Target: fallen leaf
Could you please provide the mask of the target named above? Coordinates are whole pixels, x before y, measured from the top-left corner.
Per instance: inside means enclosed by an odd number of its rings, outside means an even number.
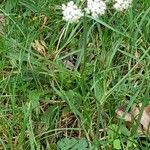
[[[131,122],[132,121],[131,116],[131,114],[130,113],[126,113],[121,109],[117,109],[116,112],[118,116],[122,118],[127,122]]]
[[[67,60],[64,62],[64,64],[68,70],[69,68],[71,71],[74,67],[74,65],[71,61]]]
[[[47,48],[45,41],[41,40],[40,41],[36,40],[35,41],[31,43],[31,45],[33,48],[35,50],[42,55],[44,55],[45,57]]]
[[[67,69],[72,70],[73,70],[75,66],[76,62],[76,55],[71,55],[67,57],[63,60],[64,67],[65,66]],[[69,52],[66,52],[62,55],[66,56],[64,55],[69,55]]]
[[[5,20],[5,19],[3,14],[0,14],[0,35],[3,35],[4,34],[3,29],[4,24]]]
[[[125,120],[125,121],[131,123],[129,124],[137,122],[139,115],[141,112],[142,105],[141,103],[137,105],[135,105],[131,108],[131,112],[127,113],[122,109],[117,109],[116,111],[117,115]],[[140,121],[140,125],[142,126],[139,126],[138,131],[140,133],[147,132],[149,130],[150,120],[150,105],[147,105],[144,109],[141,116]]]
[[[0,14],[0,21],[1,23],[4,22],[4,15],[2,14]]]
[[[135,53],[136,54],[134,54],[137,59],[141,58],[140,57],[140,52],[139,54],[137,50]]]
[[[138,116],[140,112],[139,107],[135,105],[133,105],[131,112],[135,119],[138,119]],[[140,106],[140,108],[141,108],[141,107]]]
[[[150,105],[149,105],[145,107],[142,115],[141,120],[140,122],[143,127],[144,130],[147,131],[148,131],[150,123]]]
[[[46,16],[42,16],[44,17],[43,20],[42,24],[41,29],[44,28],[47,23],[48,19],[48,17]]]

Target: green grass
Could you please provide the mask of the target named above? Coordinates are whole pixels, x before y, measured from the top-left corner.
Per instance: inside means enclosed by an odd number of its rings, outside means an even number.
[[[19,149],[32,150],[43,150],[41,149],[53,150],[57,149],[57,142],[66,137],[73,137],[77,139],[85,138],[88,142],[89,148],[98,149],[114,149],[113,143],[120,141],[122,149],[149,149],[149,145],[147,141],[149,136],[143,141],[138,139],[136,131],[131,134],[131,136],[123,134],[124,130],[127,134],[124,124],[116,117],[115,110],[121,106],[126,106],[127,111],[131,108],[133,104],[141,102],[145,104],[150,104],[150,6],[149,0],[138,1],[134,0],[132,9],[124,13],[117,13],[113,10],[108,11],[102,18],[94,20],[91,16],[86,17],[77,24],[66,24],[61,18],[61,11],[58,6],[62,4],[62,0],[3,0],[0,5],[0,13],[5,15],[5,19],[4,34],[0,36],[0,134],[0,149],[21,150]],[[31,43],[35,40],[44,40],[47,46],[46,55],[44,56],[39,53],[32,48]],[[70,71],[65,64],[66,61],[71,61],[74,66]],[[123,132],[119,134],[119,127],[122,127]],[[46,24],[42,25],[46,16],[47,18]],[[133,146],[129,147],[129,140]],[[143,146],[144,141],[146,146]]]

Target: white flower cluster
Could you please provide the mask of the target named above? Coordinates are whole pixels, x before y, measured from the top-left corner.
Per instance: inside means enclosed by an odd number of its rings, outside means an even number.
[[[97,18],[102,15],[105,14],[106,8],[106,3],[104,1],[100,0],[87,0],[87,8],[86,9],[87,13],[90,13],[88,14],[92,13],[90,14],[95,18]]]
[[[73,1],[68,2],[65,6],[65,4],[62,4],[62,8],[63,20],[64,20],[71,23],[76,22],[78,22],[81,17],[83,17],[84,13]],[[98,18],[100,16],[105,14],[107,8],[106,3],[104,0],[87,0],[87,7],[84,9],[87,14],[91,14],[93,16],[91,17]],[[131,6],[132,0],[114,0],[115,4],[113,5],[114,9],[116,9],[118,11],[123,11],[127,9]]]
[[[118,11],[123,11],[129,8],[130,7],[131,7],[132,0],[115,0],[114,8]]]
[[[71,1],[66,4],[68,5],[63,4],[62,7],[63,13],[62,11],[63,15],[63,20],[67,21],[68,22],[72,22],[70,23],[74,22],[78,22],[81,17],[83,16],[83,11],[82,13],[81,9],[78,8],[77,5],[75,5],[73,1]]]

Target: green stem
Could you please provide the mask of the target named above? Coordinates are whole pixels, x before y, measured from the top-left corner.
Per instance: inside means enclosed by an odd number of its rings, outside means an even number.
[[[81,88],[82,87],[81,91],[82,89],[82,94],[85,95],[86,95],[86,90],[85,92],[86,87],[85,89],[86,85],[86,82],[85,71],[87,59],[87,34],[88,30],[86,29],[88,29],[87,24],[87,20],[86,16],[84,16],[83,23],[83,38],[82,36],[83,42],[82,48],[83,56],[83,64],[81,74],[81,86],[82,84]]]

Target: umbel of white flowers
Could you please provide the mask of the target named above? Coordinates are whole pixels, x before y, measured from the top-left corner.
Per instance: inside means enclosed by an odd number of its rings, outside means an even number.
[[[75,5],[73,1],[71,1],[66,4],[68,5],[63,4],[62,7],[63,13],[62,11],[63,15],[63,20],[67,21],[68,22],[72,22],[70,23],[74,22],[78,22],[81,17],[83,16],[83,11],[82,13],[81,9],[78,8],[77,5]]]
[[[82,16],[83,18],[84,12],[84,11],[83,11],[72,1],[68,2],[65,6],[65,4],[62,4],[62,8],[63,20],[65,20],[67,22],[74,23],[72,22],[77,22],[79,21]],[[90,15],[92,15],[93,18],[98,18],[100,16],[104,15],[106,11],[107,8],[106,3],[105,1],[101,0],[87,0],[87,6],[88,7],[84,8],[85,12],[86,13]],[[113,8],[117,10],[118,11],[123,11],[127,9],[131,6],[132,0],[114,0],[115,2],[113,6]]]
[[[115,3],[113,7],[118,11],[123,11],[127,9],[131,6],[132,0],[115,0]]]
[[[86,12],[89,14],[90,14],[95,18],[97,18],[102,15],[105,14],[106,8],[106,3],[104,1],[100,0],[87,0],[87,8],[85,8]]]

